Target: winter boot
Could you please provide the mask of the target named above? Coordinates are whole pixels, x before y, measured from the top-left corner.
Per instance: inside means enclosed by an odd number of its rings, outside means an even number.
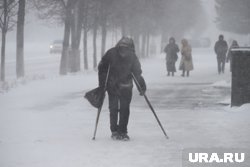
[[[114,140],[118,140],[119,138],[119,133],[117,132],[112,132],[111,138]]]
[[[184,77],[185,77],[185,70],[183,70],[183,72],[181,76]]]
[[[119,140],[126,141],[130,140],[130,137],[126,134],[128,133],[120,133],[118,139]]]

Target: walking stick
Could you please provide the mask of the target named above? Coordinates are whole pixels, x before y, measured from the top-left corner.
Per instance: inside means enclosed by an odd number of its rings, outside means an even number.
[[[105,97],[105,93],[107,88],[107,84],[110,70],[110,64],[108,67],[107,75],[105,80],[104,93],[103,91],[104,95],[103,96],[101,105],[98,109],[96,120],[95,126],[94,133],[92,140],[95,140],[97,129],[98,124],[101,111]]]
[[[169,138],[164,129],[157,115],[156,114],[156,113],[150,102],[147,97],[145,93],[143,93],[143,95],[149,107],[153,113],[162,131],[166,138],[166,139],[170,139]],[[132,76],[133,78],[135,83],[139,89],[140,93],[142,92],[142,89],[139,83],[133,73],[132,72]]]

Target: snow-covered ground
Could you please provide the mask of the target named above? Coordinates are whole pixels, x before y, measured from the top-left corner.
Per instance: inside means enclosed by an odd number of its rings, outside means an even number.
[[[176,167],[181,167],[182,150],[186,148],[216,148],[220,147],[231,148],[250,148],[249,136],[250,126],[249,120],[250,112],[250,104],[232,108],[224,105],[230,102],[230,74],[228,64],[224,75],[217,75],[216,59],[211,49],[195,49],[193,55],[195,69],[189,78],[183,78],[180,71],[173,77],[166,77],[164,54],[159,56],[141,61],[144,76],[148,86],[147,95],[155,109],[170,139],[166,140],[153,115],[144,100],[135,89],[131,108],[130,120],[128,130],[131,138],[130,142],[114,141],[110,139],[108,106],[106,100],[102,111],[97,133],[96,141],[91,140],[93,133],[96,114],[96,110],[83,97],[85,92],[97,86],[97,73],[91,70],[61,77],[57,75],[60,57],[56,55],[40,55],[26,59],[27,75],[32,76],[44,76],[35,81],[25,80],[7,92],[0,94],[0,167],[129,167],[163,167],[167,166]],[[15,62],[8,61],[7,66],[10,76],[15,74],[11,67]]]

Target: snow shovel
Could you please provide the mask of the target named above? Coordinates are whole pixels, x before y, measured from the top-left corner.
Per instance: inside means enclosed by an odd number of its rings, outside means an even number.
[[[109,75],[110,69],[110,64],[108,67],[107,75],[105,80],[105,84],[104,88],[100,88],[100,87],[94,89],[90,91],[85,94],[85,98],[95,107],[99,109],[98,110],[95,124],[94,134],[92,140],[95,140],[97,129],[98,124],[101,111],[105,97],[105,93],[107,88],[107,83]]]
[[[166,138],[166,139],[170,139],[169,138],[164,129],[157,115],[156,114],[156,113],[150,102],[147,97],[145,93],[143,93],[143,95],[149,107],[153,113],[162,131]],[[131,73],[135,83],[138,88],[140,93],[142,92],[142,89],[139,83],[133,73]]]

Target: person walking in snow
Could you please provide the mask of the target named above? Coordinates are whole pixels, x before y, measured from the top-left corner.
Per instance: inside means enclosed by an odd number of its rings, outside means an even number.
[[[105,81],[107,74],[109,68],[109,75],[107,85],[107,89],[109,100],[110,122],[110,128],[112,133],[111,138],[115,140],[128,140],[130,139],[128,135],[127,127],[129,119],[130,109],[130,104],[132,97],[132,90],[133,86],[132,73],[138,81],[142,89],[140,93],[143,96],[146,90],[146,85],[143,77],[142,76],[142,72],[140,63],[135,53],[135,49],[133,40],[127,37],[123,37],[116,45],[116,46],[108,50],[102,58],[98,66],[99,86],[104,88]]]
[[[177,53],[179,52],[179,48],[177,44],[176,45],[175,40],[172,36],[169,40],[169,44],[164,48],[164,52],[166,53],[166,63],[167,73],[168,71],[167,76],[170,76],[170,72],[171,73],[173,77],[174,76],[174,72],[176,72],[176,69],[175,64],[178,58],[178,57]]]
[[[228,45],[226,41],[225,42],[224,37],[223,35],[219,35],[219,38],[217,42],[215,43],[214,50],[217,56],[218,72],[218,74],[224,73],[225,65],[226,58],[226,54],[228,49]]]
[[[182,55],[180,63],[179,70],[183,70],[181,71],[183,72],[181,76],[185,77],[185,72],[188,78],[189,77],[191,69],[192,70],[193,70],[193,66],[192,53],[192,49],[190,45],[188,44],[188,40],[186,39],[182,39],[181,44],[182,42],[181,55]]]
[[[232,62],[232,53],[231,49],[236,48],[240,47],[239,46],[237,41],[235,40],[233,40],[231,45],[227,53],[226,62],[230,62],[230,72],[233,70],[231,69],[232,67],[231,68]]]

